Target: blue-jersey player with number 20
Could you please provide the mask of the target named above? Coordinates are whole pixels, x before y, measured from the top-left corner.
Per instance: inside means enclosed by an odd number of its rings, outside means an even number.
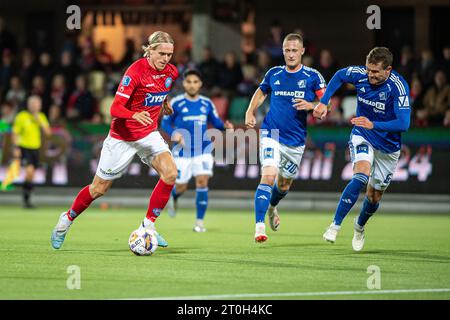
[[[268,213],[270,226],[273,231],[279,230],[280,219],[277,210],[277,206],[281,199],[286,196],[297,173],[305,147],[307,111],[312,110],[314,105],[310,102],[320,99],[325,91],[326,84],[324,79],[318,71],[300,64],[305,50],[302,37],[297,34],[288,34],[283,41],[283,52],[286,65],[272,68],[268,71],[259,87],[255,92],[246,113],[245,121],[248,128],[253,128],[256,124],[255,111],[270,93],[270,109],[265,117],[261,128],[260,143],[261,181],[257,188],[254,199],[256,223],[255,230],[255,242],[264,242],[268,238],[265,231],[265,220],[266,210]]]
[[[327,112],[326,105],[331,97],[343,83],[352,83],[357,89],[357,110],[356,117],[351,120],[353,127],[349,143],[354,174],[352,179],[347,185],[342,194],[336,209],[333,222],[328,228],[323,236],[326,241],[334,243],[343,220],[356,202],[362,189],[368,184],[366,195],[359,217],[354,220],[354,233],[352,244],[354,251],[361,251],[365,240],[364,227],[370,217],[377,211],[382,195],[390,183],[400,156],[401,140],[401,133],[408,130],[410,123],[410,115],[409,88],[402,76],[392,70],[393,55],[386,47],[376,47],[370,51],[367,57],[365,66],[351,66],[340,70],[333,76],[325,93],[320,102],[315,108],[313,113],[316,118],[324,118]]]

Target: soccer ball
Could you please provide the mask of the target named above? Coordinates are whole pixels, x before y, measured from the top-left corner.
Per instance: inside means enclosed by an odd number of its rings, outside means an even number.
[[[139,229],[132,232],[129,238],[129,247],[132,252],[136,255],[141,256],[148,256],[153,254],[156,250],[158,246],[158,242],[156,236],[152,231],[143,229]]]

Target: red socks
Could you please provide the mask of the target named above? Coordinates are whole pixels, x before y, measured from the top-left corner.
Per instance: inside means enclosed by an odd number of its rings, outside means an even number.
[[[156,185],[150,197],[149,205],[146,217],[151,221],[154,222],[166,205],[170,197],[171,192],[175,184],[170,185],[165,183],[161,178]]]
[[[70,209],[67,213],[68,218],[71,222],[72,221],[79,215],[87,208],[88,208],[94,199],[90,194],[89,189],[89,185],[85,187],[78,193],[78,194],[73,203]]]

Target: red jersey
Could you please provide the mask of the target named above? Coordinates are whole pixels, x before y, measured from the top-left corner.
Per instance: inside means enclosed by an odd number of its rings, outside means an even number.
[[[131,118],[113,118],[111,123],[110,132],[110,136],[116,139],[128,141],[136,141],[146,136],[157,129],[158,125],[158,118],[162,104],[166,98],[179,74],[177,68],[169,62],[161,72],[157,70],[149,64],[147,58],[141,58],[133,63],[127,70],[122,79],[117,91],[111,109],[118,103],[133,112],[137,112],[148,111],[153,122],[151,125],[143,125]]]

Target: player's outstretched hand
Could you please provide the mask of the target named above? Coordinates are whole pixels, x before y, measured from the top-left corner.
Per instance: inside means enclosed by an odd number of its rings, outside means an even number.
[[[245,119],[245,123],[247,128],[254,128],[254,127],[256,124],[256,117],[251,113],[246,113]]]
[[[162,106],[163,112],[166,115],[172,115],[173,113],[174,112],[172,107],[167,99],[163,102]]]
[[[140,112],[137,112],[131,117],[143,125],[151,125],[153,122],[148,111],[144,111]]]
[[[234,128],[233,122],[232,124],[230,121],[226,120],[224,124],[225,129],[229,129],[233,130]]]
[[[323,103],[319,103],[314,107],[313,116],[314,117],[318,119],[324,119],[327,114],[328,110],[327,106],[324,104]]]
[[[295,102],[293,106],[298,110],[299,110],[307,111],[315,109],[312,103],[306,101],[306,100],[298,98],[295,98],[294,100]]]
[[[361,116],[360,117],[356,117],[352,119],[351,118],[351,123],[356,126],[361,127],[367,129],[373,129],[374,125],[373,124],[368,118]]]

